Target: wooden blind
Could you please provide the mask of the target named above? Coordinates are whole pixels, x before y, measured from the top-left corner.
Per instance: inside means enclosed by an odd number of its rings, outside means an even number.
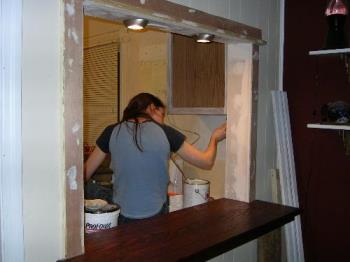
[[[193,38],[175,34],[173,34],[172,45],[172,103],[173,107],[206,107],[223,108],[225,104],[225,44],[213,42],[209,44],[204,44],[196,43]]]
[[[119,86],[118,88],[119,64],[118,58],[119,56],[119,43],[110,43],[84,49],[83,78],[84,84],[84,145],[95,145],[96,140],[106,126],[117,122],[119,117]]]

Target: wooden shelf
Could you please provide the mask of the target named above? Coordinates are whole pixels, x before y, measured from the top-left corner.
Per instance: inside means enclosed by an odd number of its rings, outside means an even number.
[[[342,49],[329,49],[321,50],[309,51],[309,55],[324,55],[341,54],[350,53],[350,48],[344,48]]]
[[[311,123],[306,125],[308,126],[306,127],[310,128],[323,129],[340,130],[350,130],[350,125],[335,125],[323,124],[315,123]]]
[[[321,50],[311,51],[310,50],[309,55],[328,55],[339,54],[343,54],[350,53],[350,48],[344,48],[342,49],[331,49]]]

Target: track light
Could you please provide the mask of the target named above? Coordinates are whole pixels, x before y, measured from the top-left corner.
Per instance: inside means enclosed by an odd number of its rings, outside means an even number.
[[[213,40],[215,36],[211,34],[205,33],[200,33],[194,38],[196,38],[196,42],[201,43],[208,43],[212,41],[213,41]]]
[[[128,19],[123,21],[124,25],[129,29],[134,30],[141,30],[145,28],[148,23],[148,20],[141,18],[131,18],[133,19]]]

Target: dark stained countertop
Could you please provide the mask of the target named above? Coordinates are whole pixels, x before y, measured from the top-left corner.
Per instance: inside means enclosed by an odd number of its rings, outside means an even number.
[[[204,261],[252,240],[291,221],[300,213],[300,209],[259,201],[248,203],[227,199],[218,199],[204,204],[184,209],[165,215],[121,226],[101,232],[88,234],[85,237],[85,254],[68,260],[67,261],[144,261]]]

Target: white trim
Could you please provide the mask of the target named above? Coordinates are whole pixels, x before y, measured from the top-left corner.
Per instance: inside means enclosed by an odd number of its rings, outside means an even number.
[[[283,83],[284,63],[284,40],[285,34],[284,36],[285,17],[285,0],[281,0],[280,5],[280,25],[279,48],[279,64],[278,69],[279,67],[278,78],[278,90],[283,90]]]
[[[21,65],[22,33],[22,0],[0,0],[0,21],[0,44],[1,56],[0,65],[1,71],[0,94],[0,113],[1,117],[0,128],[0,157],[0,242],[1,246],[0,261],[6,262],[11,261],[24,261],[24,247],[22,205],[22,171],[21,130]]]

